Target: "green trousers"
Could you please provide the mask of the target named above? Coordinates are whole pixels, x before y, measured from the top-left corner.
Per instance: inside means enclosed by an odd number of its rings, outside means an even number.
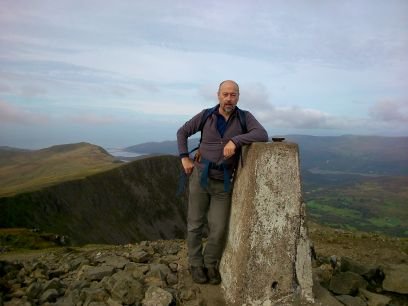
[[[201,170],[195,167],[189,179],[189,197],[187,227],[187,240],[189,263],[192,266],[201,266],[212,267],[217,266],[221,258],[224,249],[230,214],[231,200],[231,192],[224,192],[224,182],[220,180],[210,179],[206,188],[200,187],[200,180]],[[207,242],[203,251],[203,245],[202,241],[203,235],[203,230],[207,221],[209,230]]]

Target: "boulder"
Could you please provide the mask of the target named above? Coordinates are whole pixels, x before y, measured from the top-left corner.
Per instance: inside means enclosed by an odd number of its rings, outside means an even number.
[[[111,266],[102,265],[104,266],[100,266],[92,267],[90,268],[85,271],[85,277],[88,281],[101,280],[106,276],[110,276],[113,274],[114,270],[115,269]]]
[[[367,306],[367,303],[361,298],[348,295],[340,295],[335,297],[342,303],[347,306]]]
[[[109,296],[107,292],[102,288],[85,288],[81,291],[80,295],[80,299],[81,305],[88,305],[93,302],[98,302],[100,306],[103,303],[108,300]]]
[[[135,250],[130,253],[130,259],[135,262],[138,263],[146,263],[150,261],[152,257],[153,256],[149,253],[143,250]]]
[[[56,289],[52,288],[47,290],[42,294],[40,299],[40,303],[51,302],[55,302],[59,295],[58,291]]]
[[[324,264],[321,265],[313,269],[313,275],[320,284],[326,288],[328,288],[334,271],[332,265],[324,263]]]
[[[63,288],[64,286],[60,279],[58,278],[54,278],[49,281],[45,283],[43,290],[46,291],[50,289],[56,289],[57,291]]]
[[[367,305],[370,306],[384,306],[388,305],[391,300],[392,299],[386,296],[370,292],[370,291],[363,289],[360,288],[359,291],[360,295],[367,301]]]
[[[360,275],[363,276],[367,275],[371,273],[377,269],[377,267],[372,266],[368,265],[364,265],[349,257],[342,257],[340,263],[340,268],[342,272],[350,271]]]
[[[313,290],[314,295],[321,305],[334,306],[343,306],[343,303],[339,302],[327,289],[323,287],[318,283],[314,283]]]
[[[330,281],[329,290],[336,294],[343,295],[352,295],[357,293],[359,288],[366,288],[368,284],[366,280],[363,277],[356,273],[347,271],[348,272],[341,272],[334,275]]]
[[[102,262],[109,266],[111,266],[117,269],[123,269],[124,266],[128,263],[129,263],[129,260],[121,256],[112,255],[108,255],[108,256],[101,258],[98,259],[99,262]]]
[[[38,298],[42,291],[43,291],[43,287],[41,283],[37,281],[36,281],[32,283],[31,284],[27,289],[26,294],[29,299],[34,299]]]
[[[125,277],[121,278],[118,278],[114,284],[112,288],[111,294],[113,299],[118,301],[126,305],[139,304],[143,298],[143,288],[142,284],[138,281],[130,277]]]
[[[385,276],[383,283],[383,288],[384,290],[398,293],[403,294],[408,294],[408,265],[404,264],[400,264],[398,265],[390,265],[384,268],[384,272]]]
[[[142,306],[167,306],[171,304],[173,299],[173,297],[170,293],[163,289],[157,287],[151,286],[153,287],[149,287],[145,294],[145,296],[142,302]]]

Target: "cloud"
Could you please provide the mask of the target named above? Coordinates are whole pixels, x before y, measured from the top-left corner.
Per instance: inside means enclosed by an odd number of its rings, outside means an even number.
[[[0,83],[0,92],[5,93],[11,92],[11,87],[5,84]]]
[[[0,100],[0,124],[16,124],[24,126],[29,125],[42,125],[55,126],[68,123],[70,124],[91,125],[97,126],[114,124],[120,122],[119,119],[111,115],[88,114],[82,115],[70,115],[66,114],[62,115],[38,113],[26,110],[22,108]]]
[[[375,131],[381,134],[381,127],[386,128],[392,125],[405,131],[408,121],[408,103],[384,101],[376,104],[371,109],[368,117],[362,113],[359,116],[355,114],[348,114],[342,115],[329,113],[315,108],[308,107],[304,107],[297,105],[279,106],[274,103],[273,99],[279,100],[269,94],[269,90],[262,82],[257,83],[246,83],[240,84],[241,92],[238,106],[243,109],[250,110],[261,123],[270,128],[277,128],[322,131],[327,130],[336,131],[342,131],[342,133],[352,133],[358,131],[362,133],[365,131]],[[206,102],[211,101],[216,101],[214,86],[208,84],[199,88],[198,93]]]
[[[404,101],[380,101],[374,104],[370,110],[370,114],[373,118],[387,123],[408,124],[408,101],[402,102]]]
[[[326,113],[315,109],[303,108],[298,106],[280,107],[274,105],[269,101],[270,99],[267,89],[262,83],[256,83],[254,84],[245,84],[242,89],[240,106],[245,109],[245,108],[251,110],[259,120],[268,125],[276,127],[295,128],[311,129],[322,128],[335,128],[341,125],[341,120],[337,119]]]
[[[340,126],[343,127],[342,120],[333,117],[328,114],[318,110],[312,109],[302,108],[298,106],[282,107],[277,107],[270,103],[270,98],[267,88],[261,83],[254,83],[250,84],[244,84],[241,86],[240,100],[238,106],[243,109],[248,109],[264,124],[275,127],[296,128],[314,129],[319,128],[336,128]],[[216,100],[215,92],[217,90],[207,84],[199,89],[199,95],[205,100]]]
[[[271,106],[267,109],[255,110],[254,113],[259,119],[261,121],[273,127],[307,129],[328,129],[343,128],[345,127],[344,120],[337,118],[319,110],[303,108],[298,106],[284,107],[275,107]]]
[[[4,101],[0,101],[0,123],[25,124],[44,124],[50,121],[47,115],[35,113],[28,111]]]
[[[47,92],[46,90],[40,87],[34,86],[22,86],[21,91],[22,96],[29,97],[33,97],[42,96],[46,94]]]
[[[91,114],[86,114],[88,115],[80,115],[68,117],[68,120],[74,123],[80,124],[91,125],[104,125],[113,124],[117,122],[118,120],[111,116],[107,116]]]

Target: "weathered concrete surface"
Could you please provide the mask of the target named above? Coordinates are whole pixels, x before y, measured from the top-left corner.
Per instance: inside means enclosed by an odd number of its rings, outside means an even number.
[[[245,148],[243,154],[244,166],[238,170],[232,198],[232,206],[228,239],[220,267],[222,278],[222,285],[228,305],[253,305],[266,302],[271,305],[293,299],[309,302],[313,301],[312,285],[313,287],[310,249],[305,222],[305,208],[302,198],[300,174],[298,146],[294,144],[284,143],[255,143]]]

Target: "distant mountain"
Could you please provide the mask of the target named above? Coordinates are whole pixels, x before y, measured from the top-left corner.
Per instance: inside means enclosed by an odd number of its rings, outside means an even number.
[[[299,144],[302,169],[322,174],[348,174],[379,175],[408,175],[408,137],[391,137],[369,136],[355,136],[349,135],[334,137],[324,137],[297,135],[287,135],[286,140]]]
[[[300,149],[301,166],[303,171],[311,171],[315,173],[325,174],[348,174],[379,175],[408,175],[408,137],[354,136],[350,135],[326,137],[318,136],[296,135],[287,135],[285,141],[297,143]],[[177,145],[176,141],[167,141],[163,142],[150,142],[137,145],[126,148],[125,150],[133,152],[144,153],[178,154]],[[189,142],[189,149],[196,147],[198,143],[198,139],[191,139]]]
[[[51,185],[59,182],[83,177],[118,166],[118,161],[105,150],[101,147],[87,143],[81,143],[59,145],[39,150],[23,150],[14,148],[4,147],[0,147],[0,197],[13,194],[19,192],[34,190],[42,187]]]
[[[122,244],[145,240],[184,238],[186,227],[186,198],[176,196],[180,164],[178,158],[173,156],[158,156],[127,163],[113,169],[84,178],[61,183],[32,192],[23,193],[13,196],[0,198],[0,227],[15,227],[38,228],[44,231],[68,236],[73,243],[103,243]],[[57,151],[65,151],[63,147],[51,149]]]
[[[3,152],[19,152],[30,151],[32,150],[18,148],[7,146],[0,146],[0,155]]]

